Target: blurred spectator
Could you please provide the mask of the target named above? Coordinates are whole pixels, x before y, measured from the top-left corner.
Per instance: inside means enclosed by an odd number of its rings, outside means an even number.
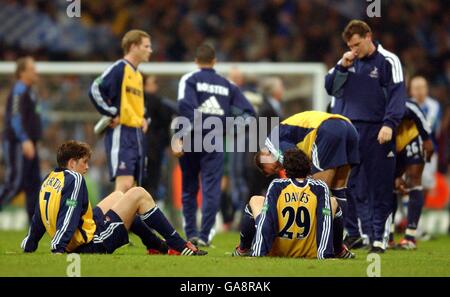
[[[439,134],[441,118],[441,109],[438,101],[428,96],[428,86],[427,81],[424,77],[419,75],[411,78],[410,85],[410,91],[411,99],[417,103],[425,114],[427,122],[431,128],[431,139],[433,142],[435,153],[432,157],[431,161],[425,165],[422,177],[422,182],[425,192],[425,197],[429,190],[434,188],[435,184],[435,174],[437,170],[438,157],[436,153],[438,152],[437,135]]]
[[[167,159],[166,150],[170,143],[170,126],[173,116],[177,114],[177,107],[175,102],[158,95],[159,86],[158,85],[157,76],[151,75],[144,79],[144,99],[145,103],[146,117],[149,122],[149,129],[144,135],[144,148],[146,159],[146,176],[143,181],[143,187],[159,200],[164,198],[161,182],[162,162]]]
[[[8,97],[5,109],[4,128],[2,139],[3,149],[6,167],[6,174],[4,186],[0,190],[0,208],[8,203],[22,191],[25,191],[26,199],[26,207],[30,223],[33,216],[37,199],[39,192],[41,179],[40,172],[40,164],[37,143],[42,139],[42,129],[41,118],[38,107],[39,103],[37,96],[33,89],[38,80],[38,76],[34,60],[31,56],[19,58],[16,62],[16,68],[15,73],[17,81],[14,84]]]

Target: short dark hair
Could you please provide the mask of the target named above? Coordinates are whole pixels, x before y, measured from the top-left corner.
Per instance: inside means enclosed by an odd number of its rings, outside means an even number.
[[[347,42],[351,39],[354,34],[357,34],[361,36],[361,37],[365,37],[367,33],[372,33],[371,29],[367,23],[363,21],[359,20],[351,20],[347,25],[344,30],[342,34],[342,37],[345,42]]]
[[[90,146],[86,143],[73,140],[69,140],[60,145],[57,152],[57,163],[60,168],[66,168],[69,160],[72,159],[78,160],[86,157],[89,159],[92,153]]]
[[[304,178],[310,173],[311,169],[311,163],[307,155],[302,151],[296,148],[292,148],[294,149],[289,149],[284,152],[283,156],[284,160],[283,161],[283,166],[286,172],[286,176],[289,178]]]
[[[215,51],[213,47],[211,45],[207,44],[201,44],[196,50],[196,57],[195,55],[196,60],[200,63],[209,64],[213,62],[215,58]]]
[[[26,70],[28,61],[33,61],[34,59],[30,56],[25,56],[17,59],[16,62],[15,77],[18,79],[20,79],[20,75]]]

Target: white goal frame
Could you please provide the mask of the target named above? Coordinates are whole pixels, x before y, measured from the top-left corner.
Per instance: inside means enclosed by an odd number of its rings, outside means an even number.
[[[219,73],[226,73],[233,67],[238,67],[244,74],[259,75],[311,75],[313,79],[312,109],[316,110],[325,111],[329,99],[324,87],[324,81],[327,70],[323,63],[279,63],[260,62],[256,63],[218,63],[215,68]],[[37,62],[37,69],[40,74],[100,74],[111,65],[111,62]],[[157,63],[153,62],[151,63],[145,63],[139,66],[139,70],[146,74],[182,75],[196,69],[195,63],[177,62],[165,62]],[[15,62],[0,62],[0,75],[13,74],[15,69]]]

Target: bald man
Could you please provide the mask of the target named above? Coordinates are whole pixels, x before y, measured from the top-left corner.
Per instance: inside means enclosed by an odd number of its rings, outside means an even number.
[[[422,183],[426,195],[427,190],[432,189],[435,184],[435,179],[434,177],[437,170],[437,162],[438,158],[437,153],[438,149],[437,145],[436,136],[439,132],[441,119],[441,110],[439,102],[429,96],[429,92],[427,80],[422,76],[418,75],[412,77],[410,81],[410,91],[411,99],[417,103],[425,114],[427,122],[431,128],[431,138],[433,142],[435,153],[432,157],[430,162],[425,164],[425,166],[422,177]]]

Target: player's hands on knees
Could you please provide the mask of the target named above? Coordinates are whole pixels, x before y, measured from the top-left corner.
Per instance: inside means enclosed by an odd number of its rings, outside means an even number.
[[[22,150],[24,155],[26,159],[30,160],[34,158],[36,153],[35,151],[35,147],[32,141],[31,140],[27,140],[23,142],[22,143]]]
[[[397,177],[395,180],[395,189],[400,193],[403,195],[407,195],[408,193],[406,182],[400,177]]]
[[[174,156],[178,158],[182,156],[183,156],[184,152],[183,151],[183,142],[181,138],[177,138],[177,139],[172,140],[171,147],[172,145],[172,152]]]
[[[142,122],[142,126],[141,127],[144,134],[148,131],[148,123],[146,119],[144,118]]]
[[[428,139],[424,141],[422,147],[423,149],[426,162],[430,162],[432,156],[434,152],[434,148],[431,139]]]
[[[120,116],[117,116],[113,118],[109,126],[110,128],[114,128],[118,126],[120,122]]]
[[[345,52],[342,58],[341,66],[342,65],[344,67],[349,67],[353,64],[355,57],[356,59],[356,54],[352,51],[349,51]]]
[[[391,141],[393,132],[391,128],[387,126],[383,126],[379,131],[377,139],[380,144],[383,144],[388,142]]]

